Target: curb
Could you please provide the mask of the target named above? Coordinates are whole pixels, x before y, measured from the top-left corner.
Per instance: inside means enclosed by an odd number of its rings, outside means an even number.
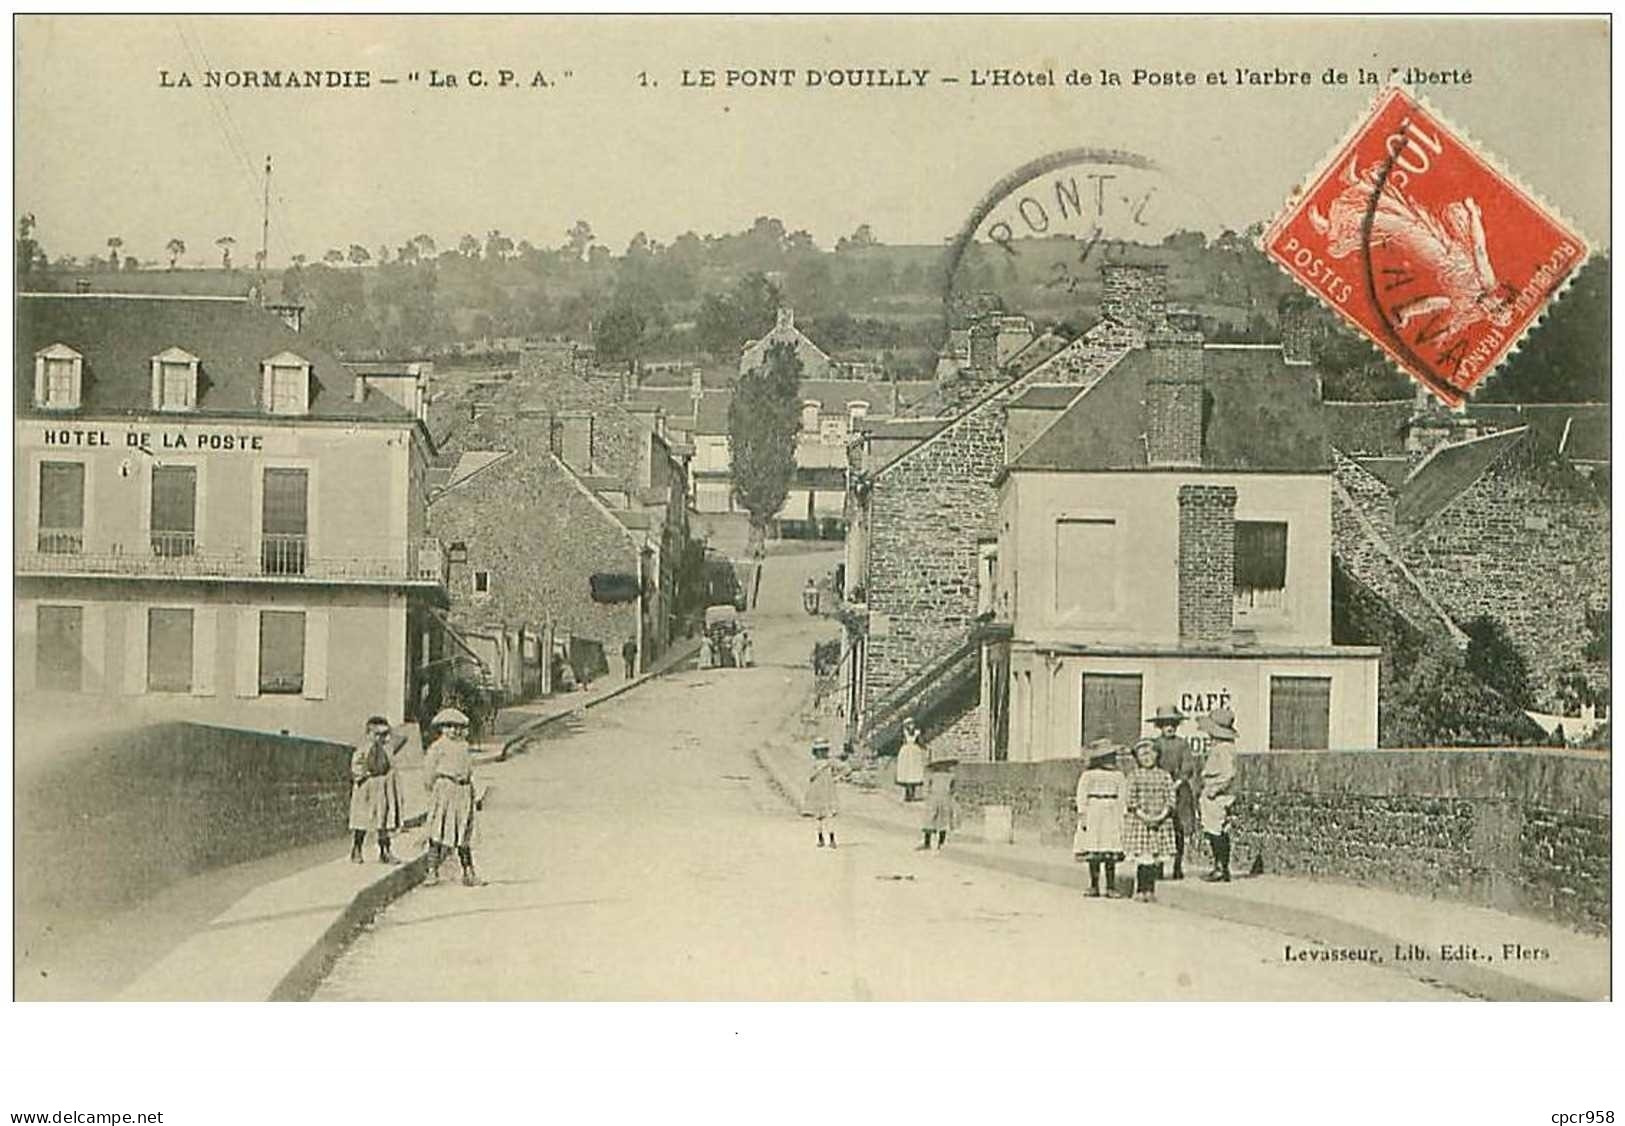
[[[649,681],[673,672],[690,657],[698,654],[700,648],[695,643],[692,653],[684,652],[682,656],[674,656],[666,666],[623,682],[611,689],[588,699],[575,707],[538,717],[523,724],[505,738],[499,751],[494,755],[484,757],[476,756],[475,763],[505,761],[537,730],[564,718],[590,709],[615,698]],[[688,648],[685,644],[668,651],[675,654]]]
[[[1267,930],[1328,945],[1387,949],[1398,941],[1391,935],[1313,911],[1237,899],[1192,887],[1163,883],[1159,888],[1165,906],[1191,914]],[[1508,974],[1463,963],[1383,962],[1381,967],[1427,984],[1447,988],[1475,999],[1495,1001],[1578,1001],[1595,1000],[1525,981]],[[952,858],[970,865],[1064,887],[1078,888],[1080,880],[1064,862],[994,854],[961,845]],[[778,765],[759,747],[752,752],[774,786],[793,808],[799,808],[796,792]],[[869,814],[842,809],[841,817],[869,828],[912,838],[917,832],[892,821]]]
[[[266,1001],[309,1001],[338,958],[360,930],[373,920],[384,908],[422,882],[426,875],[428,864],[427,852],[394,868],[386,875],[360,891],[314,944],[301,957],[274,988]]]

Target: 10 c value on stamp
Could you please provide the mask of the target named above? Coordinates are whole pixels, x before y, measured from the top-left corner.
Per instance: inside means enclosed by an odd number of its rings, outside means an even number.
[[[1371,112],[1262,235],[1262,250],[1293,277],[1373,341],[1393,361],[1450,406],[1458,405],[1504,361],[1590,254],[1586,242],[1399,85],[1384,90]]]

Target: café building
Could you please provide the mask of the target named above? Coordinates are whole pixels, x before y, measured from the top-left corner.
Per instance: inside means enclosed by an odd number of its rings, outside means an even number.
[[[1235,714],[1242,750],[1376,747],[1379,649],[1331,644],[1332,485],[1318,379],[1312,368],[1285,360],[1279,347],[1203,345],[1196,339],[1157,340],[1130,353],[1023,448],[1009,450],[1000,488],[998,538],[986,551],[993,592],[984,648],[984,732],[990,758],[1020,761],[1078,757],[1083,746],[1104,735],[1126,743],[1149,731],[1145,720],[1159,705],[1174,704],[1191,720],[1223,705]],[[1196,738],[1194,723],[1180,733]]]

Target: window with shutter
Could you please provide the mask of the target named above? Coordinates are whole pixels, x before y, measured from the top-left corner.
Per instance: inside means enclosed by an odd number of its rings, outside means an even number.
[[[191,693],[193,685],[193,660],[194,626],[193,611],[189,609],[153,608],[148,611],[147,688],[149,692]]]
[[[1082,702],[1081,743],[1086,746],[1097,738],[1108,737],[1119,743],[1131,744],[1140,734],[1142,714],[1142,677],[1136,674],[1108,674],[1084,673],[1082,679]]]
[[[264,471],[262,509],[262,568],[266,574],[303,574],[305,570],[308,535],[308,471],[303,469],[268,468]]]
[[[197,481],[196,466],[166,466],[154,466],[152,480],[151,537],[154,554],[167,557],[190,556],[195,550]]]
[[[1239,611],[1282,608],[1285,604],[1284,598],[1287,550],[1287,524],[1283,522],[1260,522],[1238,521],[1235,525],[1234,580],[1236,607]]]
[[[191,404],[194,391],[195,377],[193,366],[187,362],[165,361],[160,363],[160,408],[166,410],[186,410]]]
[[[300,611],[262,611],[260,615],[259,644],[259,690],[261,694],[302,694],[304,690],[305,614]]]
[[[307,398],[309,379],[309,369],[303,366],[289,365],[273,365],[270,372],[271,412],[281,414],[303,414],[307,408]]]
[[[60,554],[77,554],[82,551],[85,498],[85,465],[80,462],[48,462],[41,463],[38,539],[38,550],[43,553]]]
[[[1270,684],[1270,749],[1304,750],[1329,748],[1330,678],[1314,677],[1272,677]]]
[[[36,653],[36,685],[40,690],[81,691],[83,680],[83,609],[78,606],[58,606],[42,605],[37,608]]]

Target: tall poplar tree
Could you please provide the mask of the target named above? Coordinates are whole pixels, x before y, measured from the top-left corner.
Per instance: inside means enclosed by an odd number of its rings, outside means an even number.
[[[799,388],[803,367],[793,345],[780,341],[768,347],[762,364],[737,378],[729,410],[729,433],[734,498],[750,515],[750,549],[753,554],[763,545],[768,524],[784,505],[794,473],[796,440],[800,426]]]

